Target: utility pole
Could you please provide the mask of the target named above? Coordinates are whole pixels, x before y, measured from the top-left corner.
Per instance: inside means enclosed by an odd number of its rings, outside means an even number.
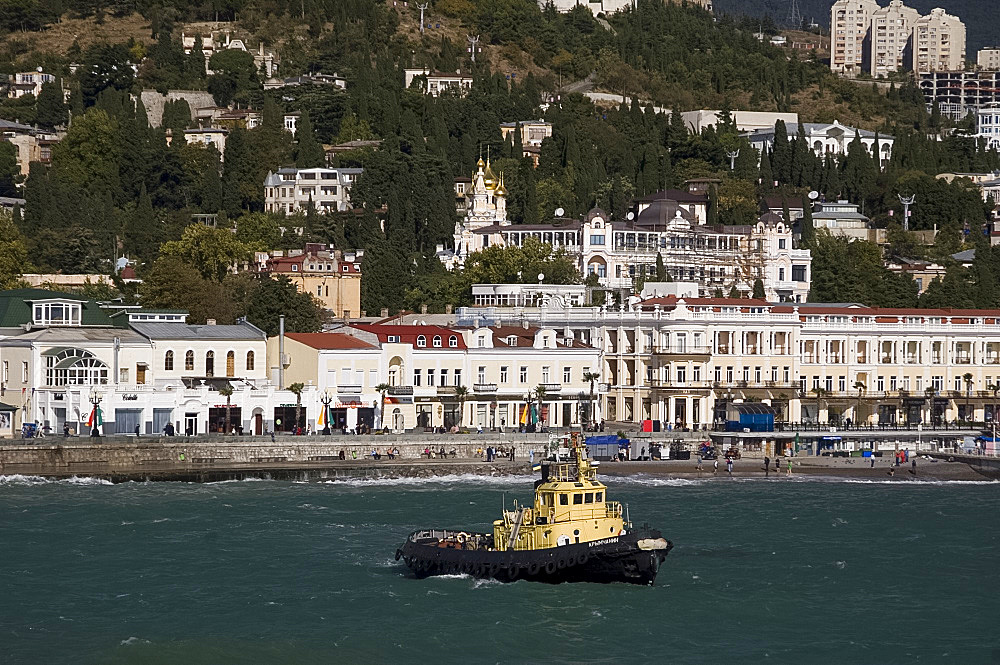
[[[478,48],[478,44],[480,40],[480,36],[478,35],[475,36],[467,35],[467,40],[470,45],[471,60],[474,64],[476,61],[476,52]]]
[[[727,156],[730,161],[731,172],[735,170],[735,161],[739,155],[740,150],[736,150],[731,152],[727,152]]]
[[[915,194],[905,198],[901,193],[898,197],[904,208],[903,231],[909,231],[909,218],[910,214],[909,207],[915,202]]]
[[[425,31],[424,15],[424,11],[428,8],[429,4],[426,3],[418,5],[420,12],[420,32],[422,36]]]

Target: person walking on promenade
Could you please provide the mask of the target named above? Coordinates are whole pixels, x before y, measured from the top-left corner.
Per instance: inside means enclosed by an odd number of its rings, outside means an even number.
[[[733,458],[728,456],[727,461],[727,470],[730,477],[731,479],[732,477],[733,465]]]
[[[765,476],[768,477],[769,475],[770,458],[766,455],[764,458],[764,464]]]
[[[713,475],[717,475],[718,467],[718,460],[717,457],[714,461],[713,470]]]
[[[697,461],[696,470],[699,472],[703,471],[703,457],[700,451],[697,455]]]
[[[787,461],[786,473],[786,477],[792,475],[792,460],[790,456]]]
[[[917,474],[917,463],[916,456],[914,456],[914,457],[911,461],[911,472],[915,477]]]
[[[874,468],[875,462],[875,458],[874,454],[870,456],[870,468]]]

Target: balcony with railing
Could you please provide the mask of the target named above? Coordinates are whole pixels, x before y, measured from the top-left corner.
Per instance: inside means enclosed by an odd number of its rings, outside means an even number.
[[[452,396],[456,395],[456,386],[446,386],[438,386],[436,391],[437,395],[442,396]]]
[[[674,346],[659,346],[654,348],[653,353],[657,355],[668,356],[696,356],[700,355],[707,356],[712,354],[712,348],[709,346],[676,345]]]
[[[473,392],[480,394],[489,393],[494,393],[498,392],[498,385],[495,383],[473,383]]]
[[[399,385],[397,386],[390,386],[388,390],[388,394],[394,396],[412,396],[414,393],[414,387],[411,385]]]
[[[545,392],[549,394],[561,392],[563,387],[561,383],[543,383],[539,386],[544,389]]]
[[[358,394],[362,392],[363,386],[360,384],[341,384],[336,387],[337,394]]]

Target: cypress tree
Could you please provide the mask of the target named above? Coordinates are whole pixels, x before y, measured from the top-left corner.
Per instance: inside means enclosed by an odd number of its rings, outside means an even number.
[[[814,243],[815,237],[815,231],[813,223],[812,210],[812,202],[808,199],[803,202],[803,216],[800,222],[800,243],[802,247],[809,247]]]
[[[246,130],[236,126],[227,138],[226,152],[222,177],[223,193],[223,207],[232,218],[238,217],[245,208],[247,198],[244,191],[250,184],[252,176],[251,153]]]
[[[50,129],[68,124],[68,110],[63,98],[61,78],[55,81],[43,84],[36,103],[36,122],[39,126]]]
[[[322,145],[317,141],[311,120],[308,111],[303,111],[299,120],[296,135],[297,142],[296,159],[296,165],[301,168],[320,167],[324,165],[325,155]]]
[[[665,266],[662,255],[658,252],[657,254],[655,267],[656,281],[659,282],[667,282],[667,275]]]
[[[781,183],[789,183],[790,179],[789,177],[791,164],[791,148],[785,124],[782,120],[778,120],[775,125],[773,151],[771,157],[771,167],[774,175],[774,179]]]
[[[774,185],[774,178],[768,150],[767,151],[766,145],[762,151],[759,171],[760,177],[760,184],[763,191],[768,191],[772,189]]]

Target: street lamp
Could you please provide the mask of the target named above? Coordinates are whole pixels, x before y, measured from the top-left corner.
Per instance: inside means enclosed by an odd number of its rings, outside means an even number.
[[[324,409],[323,415],[324,423],[324,427],[322,431],[323,435],[328,436],[331,434],[330,423],[330,413],[329,406],[332,401],[332,397],[330,394],[329,389],[326,389],[320,398]]]
[[[92,403],[93,407],[91,414],[91,437],[100,437],[99,426],[102,419],[100,415],[99,405],[102,399],[101,393],[96,388],[92,388],[89,397],[89,401]]]
[[[909,217],[910,215],[909,208],[915,201],[915,194],[905,198],[902,194],[898,194],[898,198],[904,207],[904,214],[903,227],[904,231],[909,231]]]

